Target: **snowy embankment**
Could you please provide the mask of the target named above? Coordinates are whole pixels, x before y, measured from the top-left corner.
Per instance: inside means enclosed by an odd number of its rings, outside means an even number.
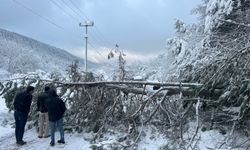
[[[49,146],[50,138],[45,138],[41,139],[37,138],[37,133],[35,128],[30,129],[25,131],[24,136],[24,140],[27,141],[27,145],[18,148],[15,142],[14,127],[13,129],[14,123],[13,112],[9,112],[6,107],[4,99],[0,97],[0,150],[9,150],[13,149],[28,150],[60,149],[71,150],[90,150],[97,147],[101,147],[108,150],[112,149],[109,144],[116,143],[119,138],[123,136],[123,133],[121,133],[114,131],[105,134],[100,140],[94,142],[90,139],[93,139],[94,135],[93,133],[65,133],[65,138],[66,142],[65,146],[57,143],[54,147]],[[138,150],[153,150],[173,148],[171,144],[172,143],[170,139],[166,138],[163,133],[160,133],[153,127],[148,126],[143,128],[143,132],[140,140],[138,144]],[[196,148],[202,150],[213,149],[217,149],[222,145],[224,140],[227,135],[223,135],[217,130],[212,130],[203,132],[199,131],[196,138],[197,142]],[[193,131],[196,124],[192,121],[189,125],[189,130],[184,135],[184,139],[189,139],[193,135]],[[246,141],[238,137],[238,143],[243,143],[239,141]],[[56,139],[60,138],[58,131],[56,134]],[[230,147],[222,147],[225,149],[230,149]],[[235,148],[233,149],[241,150],[241,148]]]
[[[0,138],[3,138],[1,137],[7,134],[11,134],[10,133],[14,132],[14,129],[10,126],[13,125],[14,121],[13,113],[8,111],[8,110],[5,104],[5,100],[4,99],[0,97]]]
[[[25,149],[31,150],[35,150],[40,149],[38,150],[49,149],[61,149],[63,146],[65,150],[66,149],[73,150],[71,149],[78,150],[85,150],[90,149],[90,143],[83,138],[87,136],[85,136],[81,134],[71,134],[67,133],[65,134],[65,138],[67,141],[65,147],[64,145],[60,145],[58,144],[54,147],[53,148],[49,146],[50,140],[50,138],[42,139],[37,138],[37,133],[35,129],[34,128],[29,130],[26,129],[25,133],[24,134],[24,141],[27,141],[27,145],[24,146],[19,149],[22,150],[27,150]],[[14,126],[14,121],[13,112],[8,112],[4,99],[0,97],[0,143],[0,150],[4,150],[15,149],[17,148],[15,138],[13,124]],[[59,137],[59,133],[57,133],[55,137]]]
[[[21,147],[17,147],[15,139],[14,122],[13,112],[9,112],[5,104],[5,100],[1,97],[0,98],[0,150],[9,150],[13,149],[28,150],[35,150],[54,149],[77,150],[91,150],[93,146],[102,146],[105,148],[110,149],[108,145],[112,143],[117,141],[119,135],[122,136],[121,134],[117,133],[110,134],[105,134],[102,141],[95,143],[90,142],[94,135],[90,133],[65,133],[65,138],[66,142],[65,146],[57,143],[54,147],[49,146],[50,138],[45,138],[41,139],[37,138],[37,133],[35,128],[30,129],[28,130],[26,124],[26,130],[24,134],[24,141],[27,141],[27,145]],[[151,149],[149,150],[158,149],[165,145],[167,141],[162,134],[156,133],[153,137],[151,129],[145,129],[145,137],[140,141],[139,145],[139,149]],[[58,131],[56,134],[56,140],[60,137]]]

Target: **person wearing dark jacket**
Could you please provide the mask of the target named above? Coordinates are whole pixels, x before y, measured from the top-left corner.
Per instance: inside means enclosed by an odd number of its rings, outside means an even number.
[[[16,142],[18,146],[21,146],[27,144],[23,140],[24,131],[28,116],[29,113],[32,100],[32,94],[34,90],[34,87],[32,86],[28,86],[25,91],[18,93],[15,97],[13,105],[14,105],[14,110],[15,126],[15,130]]]
[[[50,89],[47,85],[44,90],[44,94],[43,92],[42,94],[38,96],[37,103],[37,109],[39,112],[39,129],[38,138],[42,138],[42,137],[46,138],[49,137],[49,125],[48,114],[48,110],[46,106],[45,105],[46,100],[49,98],[49,89]]]
[[[65,104],[62,99],[58,96],[55,90],[50,90],[49,93],[49,98],[46,103],[47,109],[48,109],[49,121],[51,137],[51,140],[50,145],[53,146],[54,146],[55,142],[55,132],[58,127],[59,130],[61,139],[57,142],[60,143],[64,144],[65,142],[64,137],[63,120],[63,115],[66,109]]]

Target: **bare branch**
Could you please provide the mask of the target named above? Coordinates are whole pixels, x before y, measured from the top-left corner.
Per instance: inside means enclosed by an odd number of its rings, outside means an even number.
[[[199,126],[199,109],[200,101],[198,98],[198,102],[196,104],[196,129],[187,147],[187,148],[191,147],[192,149],[192,144],[194,139],[196,136],[198,132]]]

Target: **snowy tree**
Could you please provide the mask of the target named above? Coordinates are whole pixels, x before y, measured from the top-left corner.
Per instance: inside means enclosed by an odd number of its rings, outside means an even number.
[[[2,39],[1,43],[0,41],[1,46],[2,44],[0,54],[1,52],[1,60],[7,60],[5,61],[1,61],[2,65],[2,67],[11,73],[23,73],[28,71],[29,70],[34,70],[34,69],[37,65],[37,64],[34,57],[30,57],[32,56],[30,51],[26,49],[24,48],[26,47],[20,47],[19,48],[18,43],[8,41],[4,39]],[[14,46],[14,50],[13,48]]]
[[[194,25],[186,25],[180,21],[177,21],[176,26],[176,35],[174,38],[167,40],[167,52],[156,59],[159,68],[168,67],[164,71],[169,72],[169,68],[173,68],[171,75],[165,75],[165,80],[192,82],[198,82],[203,84],[203,89],[209,93],[201,97],[209,101],[206,102],[202,102],[203,116],[212,116],[209,118],[203,117],[203,123],[211,123],[205,128],[210,129],[214,128],[214,124],[221,124],[226,128],[231,128],[230,134],[231,136],[236,128],[236,124],[239,126],[244,125],[249,119],[250,113],[249,102],[248,98],[250,89],[249,83],[249,57],[250,59],[249,37],[248,33],[250,32],[249,21],[249,8],[248,1],[214,0],[207,0],[195,10],[200,16],[200,22]],[[178,105],[190,106],[198,100],[186,102]],[[169,56],[172,56],[172,61],[166,61]],[[195,96],[199,95],[202,91],[198,90]],[[228,111],[235,108],[238,108],[233,112]]]
[[[113,49],[111,49],[110,53],[108,55],[108,59],[110,59],[116,56],[114,55],[117,54],[118,54],[118,68],[114,70],[114,80],[117,81],[123,81],[126,77],[126,73],[125,66],[126,62],[124,58],[124,56],[127,56],[120,50],[118,45],[115,45],[117,46]]]

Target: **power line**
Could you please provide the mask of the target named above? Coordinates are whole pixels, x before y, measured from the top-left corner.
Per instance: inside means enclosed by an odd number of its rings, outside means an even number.
[[[84,18],[82,19],[86,21],[84,22],[90,22],[86,20],[85,20],[85,18],[80,15],[82,14],[80,14],[76,11],[67,3],[63,0],[61,1],[63,2],[65,6],[69,7],[74,13],[78,15],[78,17],[82,18],[80,19]],[[94,48],[95,51],[101,56],[105,58],[102,54],[102,52],[101,54],[94,45],[93,47],[93,43],[92,45],[88,40],[86,44],[87,45],[88,44],[93,48]],[[74,4],[71,0],[70,2],[74,7]],[[93,38],[95,38],[94,36]]]
[[[68,3],[64,1],[64,0],[62,0],[63,4],[69,8],[76,14],[77,14],[77,15],[81,20],[82,17],[79,13],[72,8],[69,4],[66,4]]]
[[[69,1],[78,11],[84,15],[84,17],[83,17],[85,21],[89,21],[90,20],[84,12],[82,11],[81,10],[72,0],[69,0]],[[81,16],[81,15],[80,14],[80,16]],[[86,19],[85,20],[85,18],[86,18]]]
[[[103,37],[106,41],[107,42],[111,45],[114,45],[111,43],[117,43],[115,42],[111,40],[111,41],[106,39],[102,33],[100,31],[98,27],[93,28],[96,29],[97,33],[100,33],[98,34],[102,36],[100,37]]]
[[[65,12],[63,13],[65,13],[71,17],[75,19],[74,20],[78,23],[78,20],[74,17],[76,16],[73,16],[61,6],[57,3],[56,4],[54,0],[51,0],[51,2],[52,2],[63,11]],[[73,12],[80,18],[82,18],[82,16],[76,11],[66,2],[63,0],[62,1],[62,3]],[[87,61],[87,57],[86,59],[87,53],[86,55],[87,51],[86,49],[85,51],[85,70],[87,73],[87,66],[86,68],[87,62],[86,64]],[[87,42],[85,46],[87,47]],[[100,52],[97,53],[100,55]]]
[[[50,2],[51,2],[64,12],[64,13],[77,22],[80,21],[78,19],[73,16],[73,15],[68,12],[56,2],[54,0],[50,0]]]
[[[63,29],[64,29],[64,28],[58,25],[52,21],[45,17],[44,17],[33,10],[19,2],[20,1],[14,0],[12,1],[26,9],[27,10],[41,18],[47,22],[53,25],[58,28]]]
[[[70,32],[63,27],[57,24],[51,20],[41,15],[32,9],[28,7],[19,1],[17,0],[12,0],[12,1],[25,9],[33,14],[37,16],[43,20],[61,30],[65,31],[73,36],[79,40],[79,38],[83,38],[82,36],[75,34],[71,32]],[[88,42],[89,43],[91,47],[93,47],[96,52],[101,56],[105,58],[101,53],[97,51],[97,49],[93,46],[94,45]],[[50,1],[53,3],[61,9],[63,9],[58,5],[60,4],[58,4],[53,1],[54,2]]]
[[[82,17],[81,14],[80,14],[76,11],[64,0],[62,0],[63,4],[73,12],[81,19],[82,19],[86,22],[87,22],[91,21],[86,17]],[[107,42],[101,40],[103,39],[101,37],[93,35],[92,37],[96,40],[100,42],[101,42],[101,41],[105,43]],[[72,0],[70,3],[73,4]],[[91,35],[93,34],[89,33],[91,37]],[[95,26],[94,27],[95,29]]]
[[[89,20],[85,14],[84,13],[84,17],[82,17],[80,13],[74,10],[75,9],[71,7],[65,0],[62,0],[63,4],[73,12],[81,19],[82,19],[86,22],[90,22],[85,19],[87,18]],[[97,35],[95,37],[94,35],[90,33],[90,36],[95,39],[95,40],[100,42],[101,44],[102,42],[107,43],[103,40],[102,39],[102,38]],[[74,8],[74,5],[78,11],[81,11],[77,5],[76,5],[71,1],[70,0],[71,6],[72,4]],[[94,27],[95,29],[95,26]],[[92,35],[94,36],[91,36]]]
[[[36,12],[32,9],[28,7],[22,3],[17,0],[12,0],[13,2],[24,8],[33,14],[39,17],[48,23],[58,28],[71,34],[72,36],[73,34],[75,38],[78,37],[78,38],[81,37],[82,39],[82,36],[74,34],[66,30],[66,29],[59,25],[55,23],[49,19],[43,16]]]
[[[98,51],[97,52],[97,48],[94,46],[88,41],[88,44],[101,56],[105,59],[107,59],[107,57],[106,57]]]
[[[103,38],[105,43],[109,43],[111,45],[115,45],[113,44],[111,43],[117,43],[112,40],[112,41],[106,39],[105,37],[101,32],[97,26],[96,24],[94,27],[94,28],[97,32],[98,34],[99,32],[100,37]],[[82,13],[84,17],[82,17],[85,21],[89,21],[90,20],[84,12],[71,0],[68,1],[78,10],[78,13],[79,11],[81,15]],[[81,16],[80,14],[79,16]]]

